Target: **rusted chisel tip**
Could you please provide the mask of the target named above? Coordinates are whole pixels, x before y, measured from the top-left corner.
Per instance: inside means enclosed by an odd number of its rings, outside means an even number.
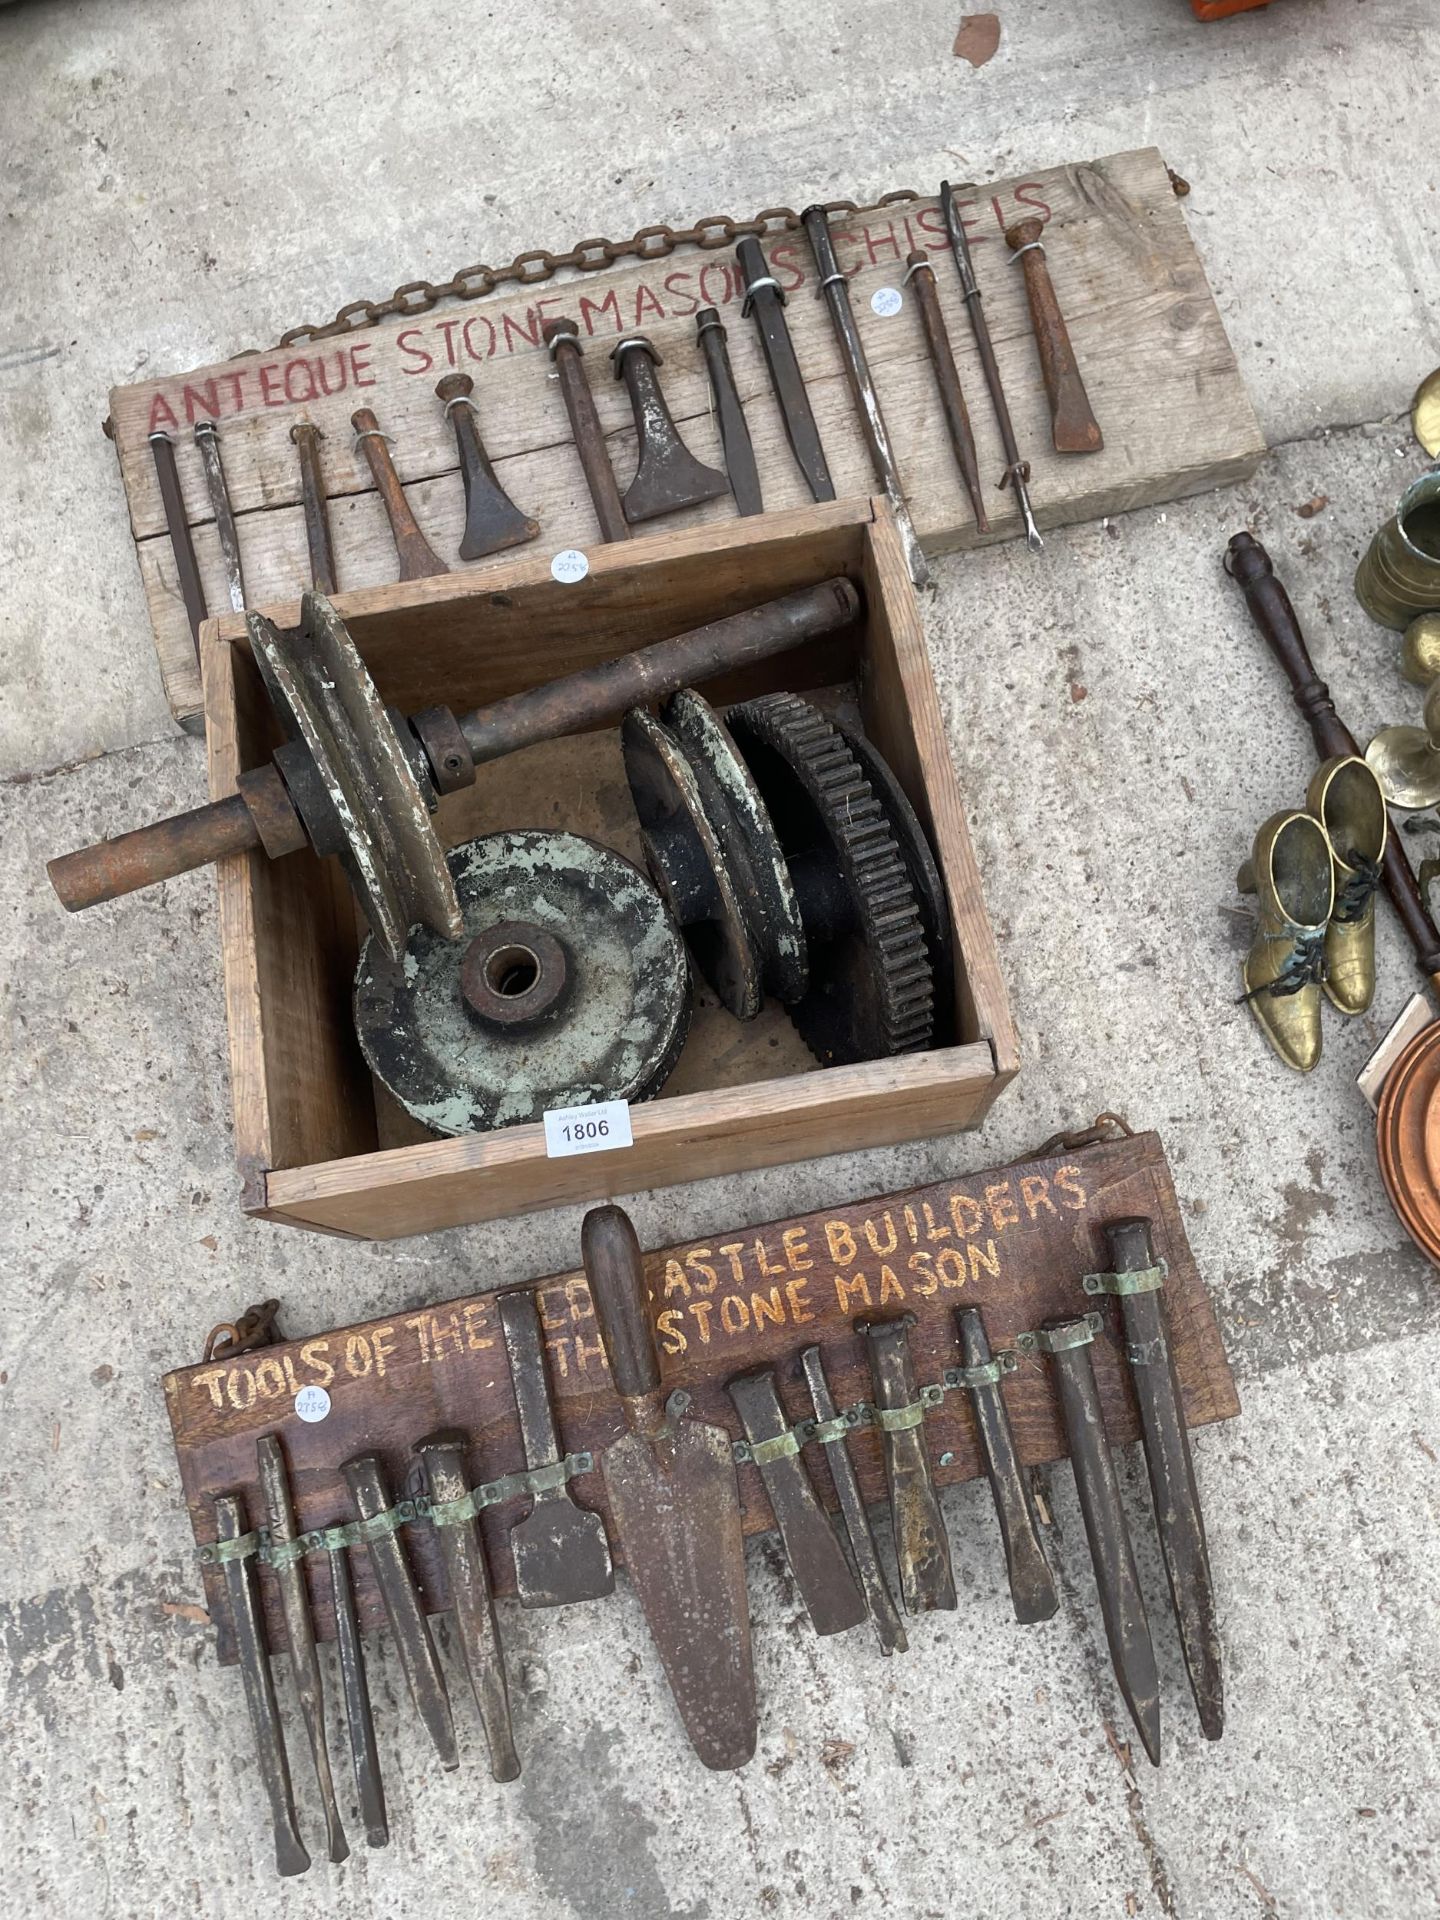
[[[1133,1719],[1148,1758],[1153,1766],[1159,1767],[1161,1754],[1160,1731],[1160,1709],[1158,1695],[1151,1695],[1144,1703],[1128,1701]]]
[[[1214,1695],[1203,1697],[1197,1692],[1197,1705],[1202,1731],[1207,1740],[1216,1741],[1222,1738],[1224,1729],[1224,1713],[1223,1698],[1217,1683]]]

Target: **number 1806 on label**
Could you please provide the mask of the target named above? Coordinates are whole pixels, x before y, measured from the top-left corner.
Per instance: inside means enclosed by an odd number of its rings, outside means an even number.
[[[611,1102],[547,1111],[544,1116],[547,1156],[551,1158],[627,1147],[633,1144],[629,1107],[626,1101]]]

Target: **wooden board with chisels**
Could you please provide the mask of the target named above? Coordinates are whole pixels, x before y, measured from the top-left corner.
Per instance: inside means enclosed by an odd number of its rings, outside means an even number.
[[[163,428],[175,438],[182,488],[210,611],[228,607],[221,558],[192,430],[197,419],[217,419],[250,605],[292,601],[309,576],[291,426],[304,419],[319,426],[341,588],[376,586],[396,578],[395,550],[367,467],[354,446],[349,415],[362,404],[376,412],[414,510],[437,552],[454,568],[464,509],[455,443],[434,384],[455,368],[473,374],[479,426],[504,488],[541,526],[541,549],[584,548],[599,536],[540,328],[563,313],[578,320],[591,382],[622,490],[634,471],[635,436],[627,395],[614,379],[608,350],[624,332],[645,331],[663,354],[662,387],[685,438],[702,461],[724,465],[693,316],[703,304],[718,307],[756,451],[766,509],[799,507],[809,498],[788,447],[731,251],[685,249],[663,259],[450,304],[348,334],[113,390],[112,428],[167,695],[178,719],[192,723],[201,706],[198,672],[146,435]],[[1035,508],[1042,527],[1100,517],[1241,479],[1255,469],[1265,445],[1161,154],[1148,148],[967,189],[959,195],[1021,449],[1032,463]],[[931,552],[981,543],[952,455],[913,297],[905,297],[905,254],[929,252],[975,430],[995,540],[1016,535],[1014,505],[997,486],[1004,462],[936,200],[928,198],[837,219],[834,234],[921,538]],[[788,319],[839,497],[870,494],[875,486],[804,236],[793,232],[766,243],[771,270],[788,292]],[[1055,455],[1022,282],[1001,235],[1027,212],[1047,219],[1048,262],[1106,445],[1097,455]],[[721,520],[735,513],[728,496],[652,525],[652,530]],[[898,312],[876,312],[871,302],[885,288],[902,292]]]

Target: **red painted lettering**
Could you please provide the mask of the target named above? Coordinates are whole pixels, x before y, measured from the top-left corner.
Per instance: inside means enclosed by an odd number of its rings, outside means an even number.
[[[421,330],[417,328],[404,330],[396,336],[396,346],[401,353],[411,357],[418,364],[407,364],[401,370],[408,374],[423,374],[430,371],[434,363],[433,357],[423,345],[412,345],[411,342],[418,342],[422,337]]]
[[[185,408],[187,424],[193,424],[200,413],[212,418],[217,417],[220,411],[217,388],[217,380],[212,378],[200,388],[193,387],[187,384],[183,390],[183,403]]]
[[[180,423],[169,403],[162,394],[156,393],[152,399],[147,432],[151,433],[176,427]]]

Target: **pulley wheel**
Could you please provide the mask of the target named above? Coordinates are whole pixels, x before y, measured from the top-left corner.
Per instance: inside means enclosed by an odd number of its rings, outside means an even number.
[[[837,727],[881,805],[917,899],[934,976],[936,999],[934,1044],[945,1044],[953,1030],[953,1006],[955,987],[953,927],[943,877],[921,822],[891,767],[867,737],[854,728]]]
[[[354,993],[357,1031],[369,1068],[413,1117],[436,1132],[453,1135],[539,1121],[547,1109],[614,1099],[645,1100],[657,1093],[677,1061],[689,1029],[690,997],[685,947],[657,892],[635,866],[611,849],[567,832],[510,831],[482,837],[454,849],[447,858],[463,917],[463,946],[418,926],[400,960],[391,959],[373,937],[362,948]]]
[[[775,826],[803,914],[810,966],[809,987],[790,1012],[800,1033],[822,1064],[837,1064],[920,1050],[933,1043],[934,977],[916,893],[879,801],[842,736],[820,712],[794,695],[779,692],[730,709],[727,723]]]
[[[725,805],[718,824],[722,846],[741,884],[742,901],[760,950],[764,985],[787,1005],[801,998],[808,982],[808,961],[803,922],[790,874],[773,823],[748,770],[726,728],[705,699],[692,689],[681,689],[661,708],[664,722],[686,747],[693,765],[711,778]]]
[[[707,774],[693,766],[684,745],[644,708],[626,713],[620,731],[627,780],[640,823],[648,866],[702,973],[728,1011],[741,1020],[754,1019],[762,1004],[761,957],[743,905],[732,848],[721,844],[727,826],[721,801]]]
[[[460,938],[461,910],[442,847],[431,820],[433,802],[342,621],[326,598],[311,590],[303,595],[300,626],[282,630],[254,610],[245,615],[252,652],[288,739],[275,758],[317,852],[337,854],[347,871],[380,948],[394,961],[404,952],[408,930],[419,923],[446,941]]]

